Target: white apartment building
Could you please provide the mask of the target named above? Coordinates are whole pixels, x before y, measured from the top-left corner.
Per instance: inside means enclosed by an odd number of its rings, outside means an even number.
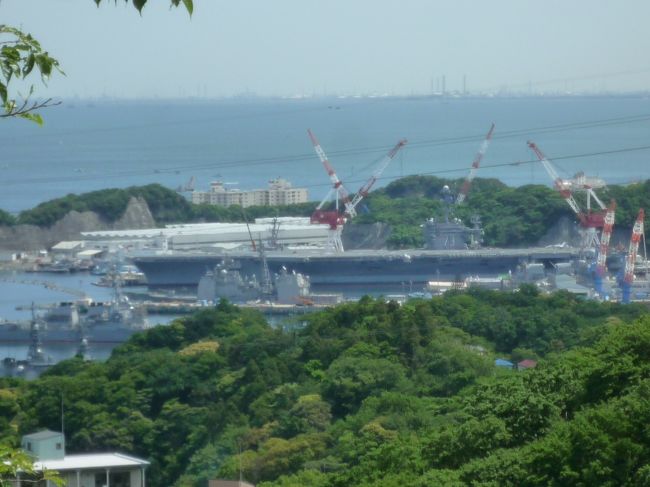
[[[270,181],[267,189],[256,189],[248,191],[244,191],[236,189],[229,189],[225,187],[223,182],[219,181],[212,182],[210,186],[210,190],[206,192],[200,191],[193,191],[191,197],[192,203],[199,204],[207,204],[223,206],[227,206],[236,205],[244,207],[255,206],[281,206],[308,202],[308,192],[306,188],[293,188],[290,182],[282,178],[278,178]]]

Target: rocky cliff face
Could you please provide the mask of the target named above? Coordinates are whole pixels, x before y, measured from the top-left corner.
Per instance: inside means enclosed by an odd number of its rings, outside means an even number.
[[[19,225],[11,227],[0,227],[0,249],[7,250],[25,251],[47,249],[63,240],[79,240],[81,232],[118,229],[128,229],[149,228],[157,226],[145,200],[133,197],[129,202],[125,211],[121,218],[112,224],[103,220],[95,212],[83,212],[71,211],[63,218],[55,223],[52,227],[44,228],[32,225]]]

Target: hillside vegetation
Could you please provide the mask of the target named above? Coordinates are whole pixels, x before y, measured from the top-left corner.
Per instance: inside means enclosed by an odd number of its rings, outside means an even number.
[[[146,201],[154,218],[159,225],[174,223],[184,223],[201,221],[218,222],[242,221],[244,214],[239,206],[234,206],[227,208],[210,205],[194,205],[181,195],[174,191],[157,184],[151,184],[146,186],[132,187],[124,189],[108,189],[90,192],[79,195],[72,194],[40,204],[34,208],[20,213],[17,219],[4,219],[0,212],[0,224],[29,224],[46,227],[51,226],[70,211],[92,211],[108,222],[114,222],[124,214],[131,197],[141,197]],[[315,204],[307,204],[282,207],[254,207],[246,209],[245,214],[248,219],[280,215],[287,216],[309,216],[313,211]]]
[[[14,216],[9,213],[5,211],[0,209],[0,226],[10,226],[15,224],[16,220]]]
[[[474,182],[466,202],[453,210],[452,214],[468,225],[473,215],[478,215],[481,219],[485,233],[485,245],[501,247],[517,247],[536,243],[562,216],[575,217],[566,203],[551,187],[539,185],[528,185],[517,187],[509,187],[497,180],[477,178]],[[432,176],[412,176],[397,180],[371,193],[365,202],[369,211],[357,218],[356,223],[386,222],[393,226],[393,232],[389,242],[394,247],[422,246],[424,244],[420,227],[425,220],[434,216],[440,218],[444,212],[440,196],[443,186],[447,184],[455,195],[460,188],[463,180],[442,179]],[[617,203],[616,226],[631,229],[639,208],[650,208],[650,180],[641,183],[624,186],[611,186],[599,192],[601,198],[607,205],[612,197]]]
[[[148,477],[151,486],[205,486],[208,477],[238,478],[241,466],[244,478],[265,487],[312,486],[401,486],[405,485],[546,486],[551,485],[650,486],[650,319],[644,307],[584,302],[566,293],[540,296],[534,287],[524,287],[517,294],[475,290],[399,305],[369,298],[306,316],[303,323],[271,328],[259,314],[222,302],[216,307],[139,334],[117,349],[106,363],[83,363],[79,358],[62,362],[33,383],[4,379],[0,384],[0,436],[17,441],[19,434],[45,427],[59,429],[61,397],[66,411],[67,448],[72,452],[122,450],[151,459]],[[495,357],[540,359],[537,369],[520,372],[494,368]]]
[[[123,214],[130,198],[136,196],[144,198],[158,224],[193,222],[223,222],[242,221],[245,215],[249,220],[260,217],[283,216],[310,216],[317,203],[310,203],[280,207],[250,207],[243,211],[238,205],[227,208],[210,205],[194,205],[175,192],[156,184],[146,186],[104,190],[59,198],[22,212],[17,219],[0,211],[0,226],[22,223],[49,227],[71,210],[96,212],[106,221],[113,222]],[[575,218],[565,201],[550,187],[539,185],[509,187],[497,180],[477,178],[465,203],[453,209],[452,215],[469,224],[472,216],[477,215],[481,218],[485,234],[485,246],[514,247],[534,244],[563,216]],[[383,222],[392,226],[392,233],[387,244],[394,248],[419,247],[424,244],[421,226],[430,217],[441,218],[444,212],[440,196],[443,185],[449,185],[455,195],[463,180],[450,180],[429,176],[412,176],[397,180],[371,193],[361,205],[359,216],[353,220],[352,224]],[[624,186],[611,186],[599,192],[601,197],[607,204],[613,197],[617,202],[616,227],[631,228],[639,208],[650,208],[650,180],[641,183]]]

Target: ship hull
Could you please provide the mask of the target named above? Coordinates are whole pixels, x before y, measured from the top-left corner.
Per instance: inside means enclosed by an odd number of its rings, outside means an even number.
[[[577,249],[559,249],[538,248],[534,249],[491,249],[448,251],[422,250],[394,251],[352,251],[336,254],[289,251],[268,252],[266,256],[271,273],[279,273],[282,267],[309,276],[314,289],[330,289],[337,286],[360,288],[378,286],[399,289],[406,284],[418,285],[434,279],[458,279],[478,275],[487,277],[496,276],[516,270],[517,266],[525,262],[542,262],[546,264],[568,261],[577,255]],[[145,274],[150,287],[173,286],[195,287],[205,273],[221,262],[225,254],[197,254],[169,253],[158,255],[136,257],[132,260]],[[261,275],[260,257],[251,253],[229,253],[228,256],[241,264],[241,273]]]
[[[90,344],[116,344],[125,342],[131,336],[135,333],[142,330],[117,323],[103,323],[93,325],[88,327],[85,336]],[[82,337],[78,328],[72,327],[47,327],[40,330],[40,339],[43,344],[50,344],[79,343]],[[0,344],[26,344],[32,341],[29,328],[21,324],[3,323],[0,327]]]

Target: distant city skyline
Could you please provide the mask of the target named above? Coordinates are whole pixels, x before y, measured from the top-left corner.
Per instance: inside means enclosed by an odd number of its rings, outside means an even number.
[[[92,0],[1,0],[0,9],[1,21],[32,33],[61,64],[67,76],[54,76],[44,88],[34,79],[39,95],[67,98],[218,98],[248,95],[275,97],[380,95],[406,96],[448,92],[477,94],[604,93],[647,92],[650,88],[650,65],[646,54],[650,49],[645,23],[650,16],[650,2],[634,0],[623,3],[549,0],[543,3],[512,0],[447,2],[420,0],[397,2],[386,0],[328,1],[302,0],[231,2],[195,0],[195,13],[191,19],[183,8],[170,9],[168,0],[150,0],[140,16],[130,4],[105,1],[98,9]]]

